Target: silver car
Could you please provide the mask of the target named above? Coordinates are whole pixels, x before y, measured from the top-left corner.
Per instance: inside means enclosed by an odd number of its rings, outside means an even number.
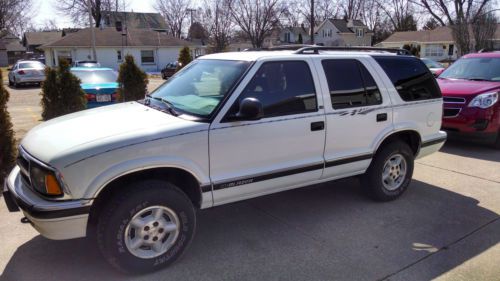
[[[45,80],[45,74],[44,72],[45,66],[43,63],[34,60],[30,61],[26,60],[27,61],[19,61],[13,66],[8,75],[9,85],[12,86],[17,87],[22,84],[35,83],[39,84]]]

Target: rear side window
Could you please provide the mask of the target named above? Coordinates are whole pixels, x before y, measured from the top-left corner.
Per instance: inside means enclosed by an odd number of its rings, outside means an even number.
[[[382,98],[379,90],[373,78],[364,66],[358,61],[354,59],[339,59],[335,60],[323,60],[322,63],[327,79],[333,109],[338,109],[364,106],[377,105],[382,103]]]
[[[396,56],[392,57],[384,57],[374,56],[374,58],[388,75],[403,101],[413,101],[440,98],[441,94],[435,79],[423,62],[416,58]]]
[[[234,113],[238,111],[239,103],[245,98],[251,97],[256,98],[262,103],[264,112],[264,117],[271,117],[317,111],[317,104],[316,93],[312,76],[308,64],[303,61],[281,61],[277,62],[267,62],[262,65],[244,90],[230,111]]]

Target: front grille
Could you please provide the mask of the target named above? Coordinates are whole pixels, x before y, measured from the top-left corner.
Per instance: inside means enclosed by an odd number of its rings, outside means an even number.
[[[444,108],[443,112],[443,116],[446,118],[457,117],[460,112],[461,109],[459,108]]]
[[[444,104],[445,103],[452,103],[461,104],[465,104],[466,101],[465,98],[453,97],[443,97]]]

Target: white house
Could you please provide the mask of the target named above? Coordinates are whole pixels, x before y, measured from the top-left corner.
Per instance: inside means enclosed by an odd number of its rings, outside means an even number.
[[[128,28],[126,33],[119,32],[114,28],[94,28],[95,36],[97,61],[104,67],[109,67],[114,69],[118,69],[125,55],[130,54],[134,57],[135,61],[144,71],[153,72],[159,71],[167,64],[178,59],[180,49],[185,46],[190,47],[193,57],[203,55],[206,47],[192,42],[172,37],[164,32],[159,32],[149,29],[136,29]],[[91,28],[86,28],[77,32],[69,34],[57,40],[39,47],[45,52],[46,64],[49,66],[56,66],[60,57],[70,61],[83,60],[88,60],[92,58],[91,37]]]
[[[373,33],[364,23],[358,20],[330,19],[325,19],[319,26],[315,28],[315,36],[314,40],[316,44],[326,46],[371,46]]]
[[[284,27],[284,28],[280,30],[279,37],[281,44],[295,44],[300,43],[305,44],[309,43],[310,39],[309,33],[309,29],[302,25],[303,26],[293,27]],[[298,39],[302,36],[302,42]]]

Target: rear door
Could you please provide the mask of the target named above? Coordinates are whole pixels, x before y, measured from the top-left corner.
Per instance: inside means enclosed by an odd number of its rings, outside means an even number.
[[[320,179],[324,163],[323,154],[325,139],[325,118],[322,99],[318,98],[319,88],[317,76],[312,74],[313,66],[307,58],[300,59],[295,58],[261,62],[257,62],[253,69],[228,101],[211,126],[209,136],[210,158],[210,175],[213,185],[213,198],[216,205],[291,188]],[[237,113],[241,99],[250,97],[258,99],[263,105],[265,115],[261,120],[247,121],[225,121],[224,117]]]
[[[371,68],[371,58],[367,57],[359,58],[331,58],[318,59],[316,65],[323,79],[323,87],[326,91],[325,96],[325,105],[327,125],[325,152],[325,169],[322,178],[338,178],[363,173],[370,164],[377,142],[381,136],[392,130],[392,111],[390,99],[382,83],[378,83],[378,76]]]

